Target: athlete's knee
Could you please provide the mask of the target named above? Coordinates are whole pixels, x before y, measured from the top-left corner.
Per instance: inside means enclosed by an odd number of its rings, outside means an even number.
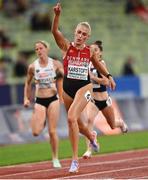
[[[68,119],[68,125],[71,127],[73,127],[77,120],[78,119],[76,119],[73,117],[69,116]]]
[[[38,136],[41,132],[43,128],[41,127],[37,127],[39,128],[33,128],[32,131],[33,136]]]
[[[74,119],[70,117],[68,119],[68,124],[71,125],[75,123],[75,119]]]
[[[68,118],[67,116],[68,120],[69,125],[70,124],[75,122],[76,118],[77,117],[73,114],[75,113],[69,112],[68,113]]]
[[[56,130],[54,129],[55,130],[50,130],[49,133],[50,138],[52,138],[56,136],[57,134]]]

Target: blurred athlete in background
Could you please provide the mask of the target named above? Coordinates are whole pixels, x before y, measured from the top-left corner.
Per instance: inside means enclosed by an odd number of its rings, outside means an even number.
[[[124,133],[128,131],[127,126],[125,123],[117,113],[117,109],[116,112],[112,104],[112,100],[107,91],[108,81],[108,79],[103,75],[94,67],[92,63],[90,63],[90,76],[93,86],[93,96],[94,104],[93,102],[89,102],[84,111],[85,111],[85,114],[87,114],[86,119],[86,123],[90,130],[92,131],[94,126],[94,122],[95,120],[95,125],[105,134],[119,133],[123,132]],[[93,46],[96,52],[96,53],[100,58],[99,62],[100,61],[105,67],[105,63],[103,59],[102,58],[102,54],[103,50],[102,41],[97,41],[91,46]],[[89,145],[88,139],[86,139],[87,149],[85,153],[83,155],[84,158],[88,158],[91,157],[92,153],[92,151]],[[103,123],[101,120],[100,122],[104,126],[99,125],[99,119],[96,118],[96,115],[97,117],[99,111],[101,111],[105,118],[104,120]],[[106,119],[107,122],[105,122],[105,119]]]
[[[24,90],[24,106],[27,107],[29,106],[31,102],[30,101],[32,88],[31,87],[31,83],[34,77],[35,83],[35,100],[34,109],[31,121],[32,133],[34,136],[38,136],[41,133],[45,126],[46,122],[46,116],[48,120],[48,129],[50,140],[52,156],[53,167],[58,168],[62,167],[58,159],[58,138],[56,130],[59,117],[60,107],[59,100],[57,96],[56,79],[56,74],[63,74],[63,68],[60,62],[49,57],[48,58],[49,49],[49,45],[47,42],[43,41],[38,41],[35,45],[35,51],[38,57],[33,63],[29,65]]]

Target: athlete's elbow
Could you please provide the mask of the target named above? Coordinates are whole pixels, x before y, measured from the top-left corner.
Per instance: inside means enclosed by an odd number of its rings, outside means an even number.
[[[51,28],[51,31],[53,35],[55,34],[55,30]]]
[[[53,25],[52,24],[51,31],[53,35],[55,31],[55,29]]]

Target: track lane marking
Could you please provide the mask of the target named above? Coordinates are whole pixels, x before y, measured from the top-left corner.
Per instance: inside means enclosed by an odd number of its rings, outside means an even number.
[[[95,165],[108,164],[113,164],[117,163],[116,164],[129,161],[138,160],[143,160],[148,159],[148,156],[146,156],[142,157],[129,158],[118,160],[107,161],[95,163],[84,163],[86,164],[82,163],[81,166],[82,167],[89,167],[94,165],[95,167]],[[34,170],[33,170],[29,172],[25,171],[27,172],[20,172],[22,173],[17,172],[19,173],[14,173],[6,175],[0,175],[0,178],[12,176],[23,175],[28,175],[34,173],[48,172],[57,171],[57,169],[51,168],[53,169]],[[64,170],[69,169],[69,166],[68,166],[58,169],[60,172],[60,170]],[[72,177],[70,176],[63,176],[63,178],[66,177]],[[83,174],[83,176],[85,175],[87,174]]]
[[[65,177],[65,176],[59,178],[69,179],[67,178],[76,178],[84,176],[84,177],[92,175],[101,175],[109,173],[119,172],[133,170],[139,169],[148,168],[148,165],[144,166],[142,166],[138,167],[140,166],[128,168],[124,168],[112,170],[108,170],[100,172],[89,173],[85,174],[77,175],[75,173],[75,176],[69,176]]]

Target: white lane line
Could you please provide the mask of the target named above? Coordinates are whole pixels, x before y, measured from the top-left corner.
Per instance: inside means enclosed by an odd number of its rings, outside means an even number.
[[[142,157],[128,158],[119,160],[107,161],[102,162],[90,163],[83,163],[82,162],[81,167],[89,167],[95,165],[99,165],[104,164],[102,165],[107,164],[113,164],[117,163],[116,164],[125,162],[129,161],[138,160],[143,160],[148,159],[148,156],[144,156],[146,157]],[[45,169],[41,170],[33,170],[29,172],[22,172],[14,173],[6,175],[0,175],[0,178],[3,177],[13,176],[18,175],[28,175],[34,173],[49,172],[56,171],[56,169]],[[59,170],[64,170],[69,168],[69,166],[65,166],[67,167],[64,167],[58,170],[61,171]]]
[[[89,173],[85,174],[77,175],[75,173],[75,176],[61,177],[60,178],[68,179],[69,178],[75,178],[84,177],[82,176],[86,177],[92,175],[101,175],[109,173],[119,172],[133,170],[139,169],[148,168],[148,165],[144,166],[142,166],[138,167],[140,166],[129,168],[123,168],[116,170],[117,169],[113,170],[108,170],[100,172]]]
[[[141,176],[139,177],[135,177],[135,179],[148,179],[148,176]]]

